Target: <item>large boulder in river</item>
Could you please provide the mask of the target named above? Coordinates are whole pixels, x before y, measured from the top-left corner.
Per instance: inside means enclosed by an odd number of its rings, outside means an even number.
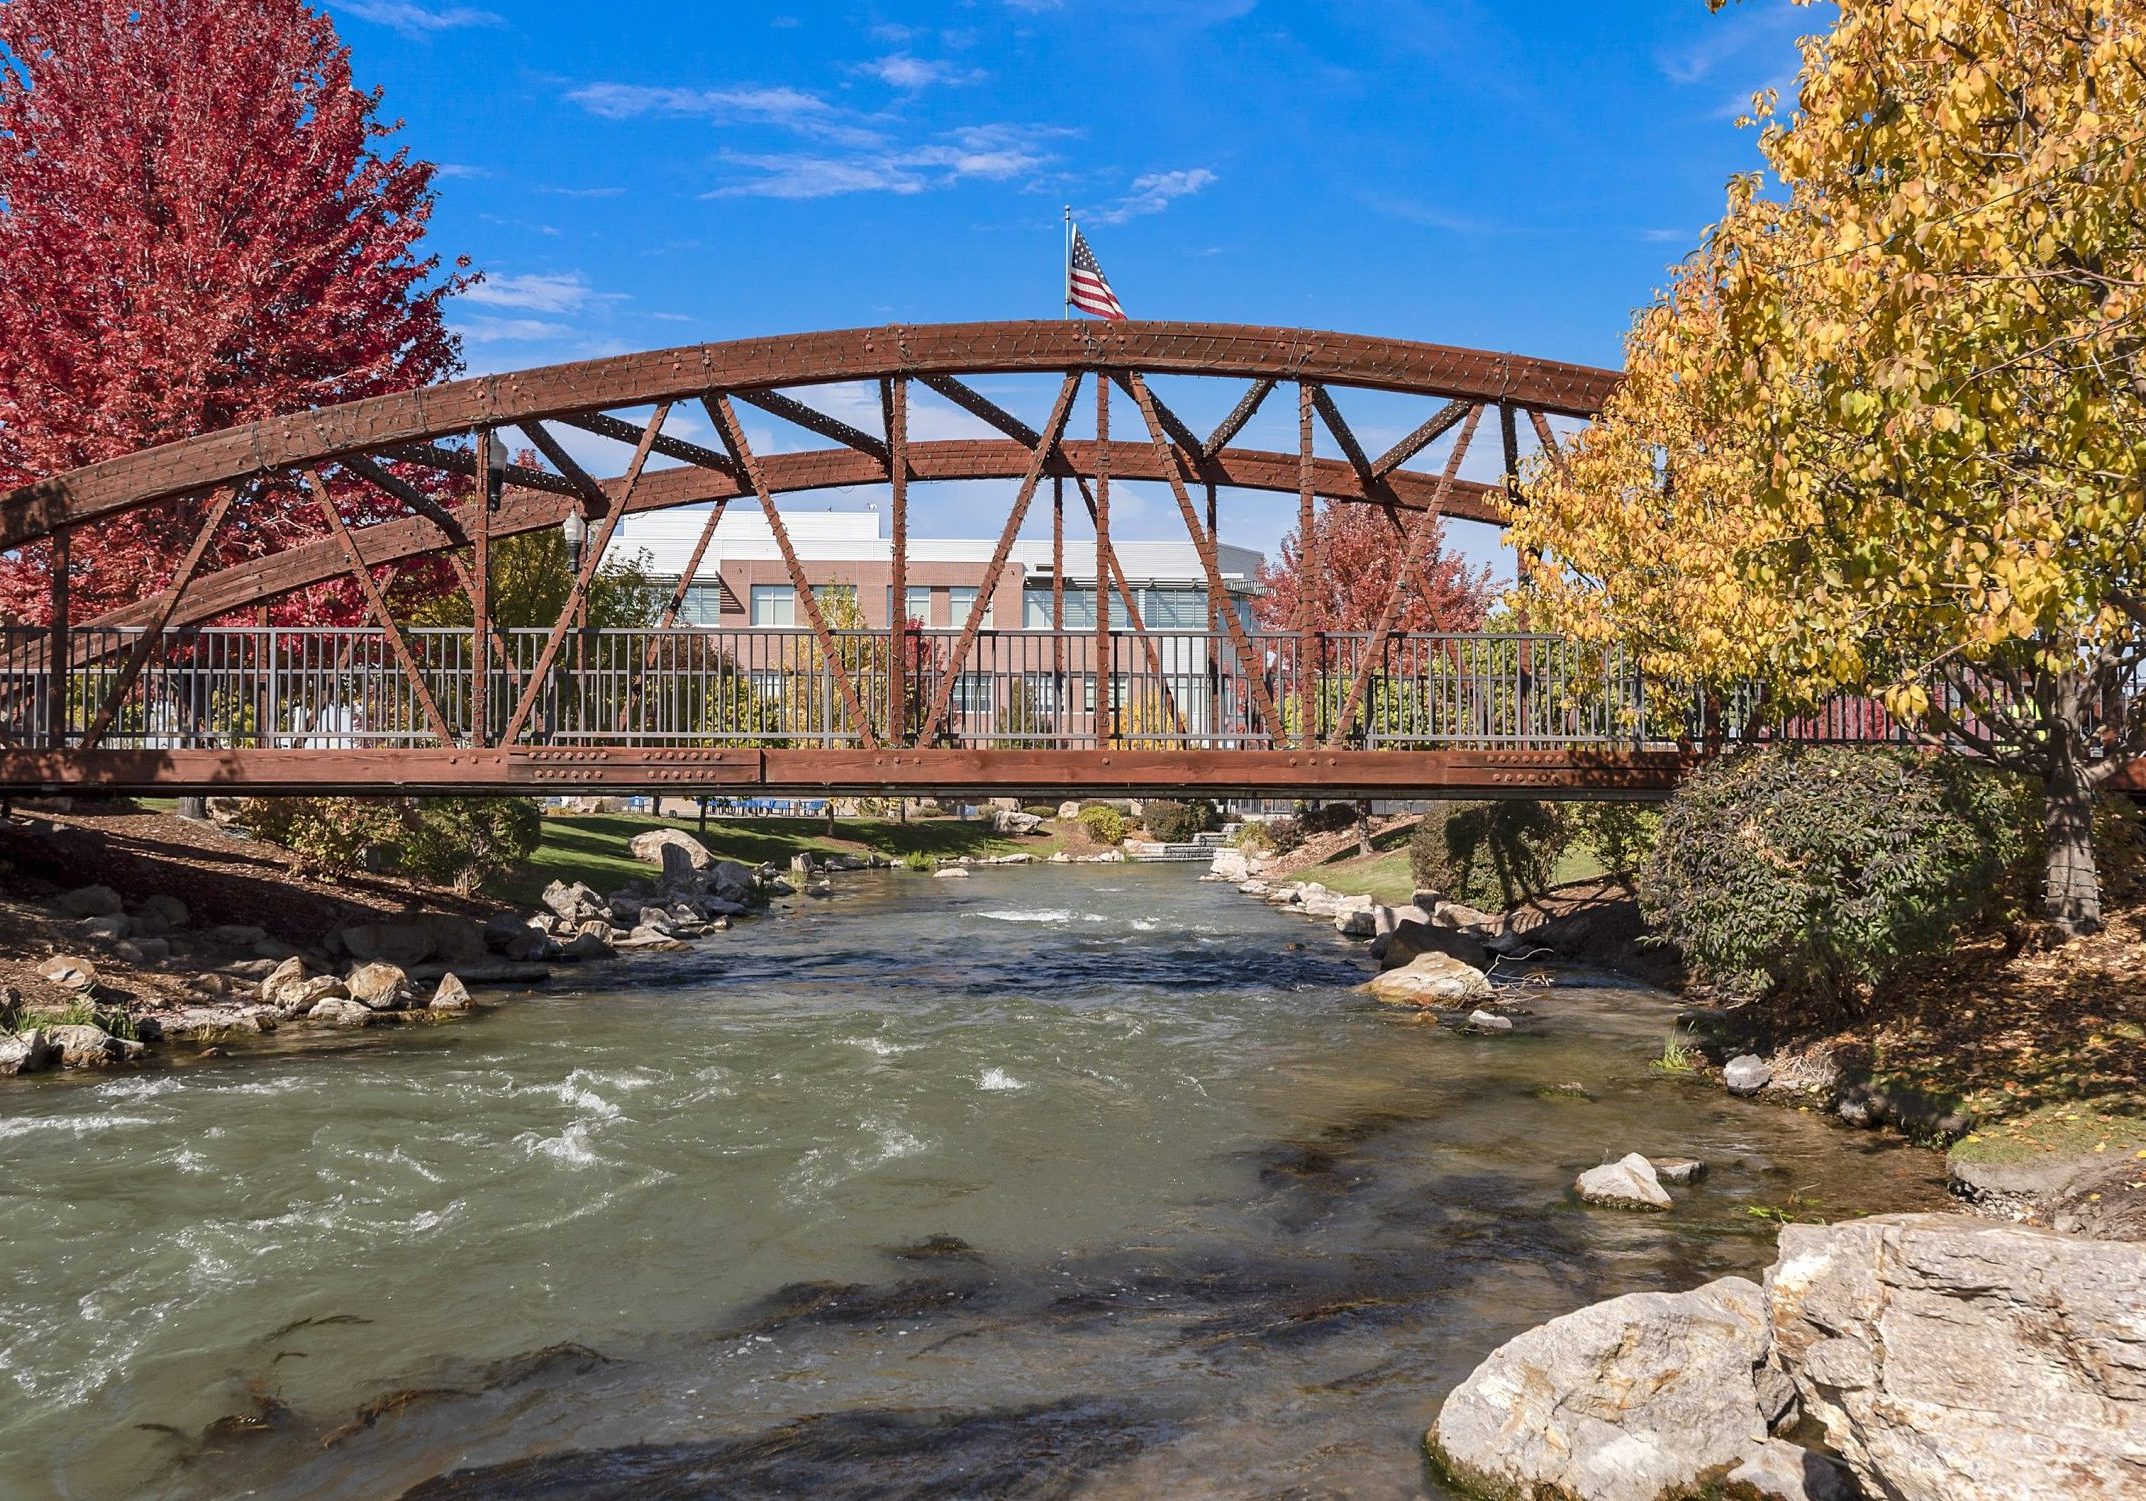
[[[1363,988],[1381,1001],[1430,1007],[1472,1006],[1493,999],[1493,992],[1484,973],[1467,964],[1442,953],[1423,953],[1403,967],[1387,970],[1376,977]]]
[[[1633,1152],[1616,1162],[1601,1165],[1582,1172],[1574,1184],[1575,1191],[1584,1202],[1606,1207],[1646,1210],[1666,1210],[1672,1206],[1672,1200],[1661,1184],[1658,1174],[1650,1159]]]
[[[1442,954],[1475,968],[1487,963],[1487,952],[1482,937],[1469,931],[1404,919],[1375,948],[1383,969],[1400,969],[1426,954]]]
[[[70,1024],[52,1027],[45,1033],[50,1043],[58,1049],[62,1065],[71,1068],[101,1067],[130,1061],[146,1051],[142,1044],[114,1036],[98,1026],[87,1024]]]
[[[381,960],[359,966],[352,971],[345,981],[349,996],[374,1011],[400,1011],[407,1007],[414,993],[406,973],[401,967]]]
[[[1784,1378],[1768,1369],[1768,1326],[1763,1289],[1743,1278],[1725,1278],[1685,1294],[1637,1293],[1587,1307],[1522,1334],[1492,1353],[1445,1401],[1427,1438],[1435,1460],[1460,1484],[1485,1496],[1583,1501],[1665,1501],[1695,1496],[1759,1449],[1793,1398]]]
[[[578,882],[570,884],[555,880],[546,887],[541,896],[542,903],[563,921],[576,923],[605,915],[608,907],[603,898],[586,884]]]
[[[55,1066],[59,1058],[59,1050],[43,1030],[34,1028],[20,1034],[0,1035],[0,1076],[11,1076],[45,1071]]]
[[[749,907],[760,899],[760,875],[754,868],[732,860],[717,861],[707,873],[707,891],[718,900]]]
[[[661,867],[665,880],[687,877],[710,868],[716,863],[716,857],[693,836],[677,829],[657,828],[635,835],[630,842],[630,850],[635,859]]]
[[[1767,1285],[1774,1344],[1811,1416],[1870,1493],[1901,1501],[2115,1501],[2146,1496],[2146,1244],[2078,1239],[2048,1231],[1951,1215],[1896,1215],[1823,1226],[1786,1225]]]

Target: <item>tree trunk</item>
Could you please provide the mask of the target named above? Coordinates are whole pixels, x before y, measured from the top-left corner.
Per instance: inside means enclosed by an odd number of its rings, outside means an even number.
[[[1372,829],[1372,803],[1368,800],[1360,800],[1357,806],[1359,845],[1359,855],[1368,859],[1374,852]]]
[[[2045,909],[2049,921],[2069,936],[2098,932],[2102,926],[2101,893],[2092,835],[2095,792],[2087,774],[2088,768],[2062,739],[2044,781]]]

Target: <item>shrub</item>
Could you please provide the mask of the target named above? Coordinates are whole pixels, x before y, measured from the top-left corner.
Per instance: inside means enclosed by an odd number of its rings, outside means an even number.
[[[1097,804],[1083,808],[1078,819],[1079,824],[1096,843],[1114,847],[1124,839],[1126,831],[1126,822],[1123,814],[1108,805]]]
[[[1231,847],[1249,853],[1265,853],[1274,850],[1274,840],[1268,824],[1259,822],[1247,821],[1239,825],[1230,840]]]
[[[1411,869],[1417,887],[1434,889],[1451,899],[1485,909],[1504,909],[1548,888],[1567,845],[1570,831],[1557,805],[1538,801],[1446,802],[1418,823],[1410,842]]]
[[[1057,819],[1060,805],[1054,804],[1032,804],[1023,806],[1022,811],[1029,815],[1052,821]]]
[[[1143,803],[1143,824],[1154,839],[1167,844],[1188,843],[1197,835],[1215,827],[1218,820],[1213,804],[1204,800],[1185,802],[1158,800]]]
[[[1263,826],[1273,851],[1278,855],[1288,855],[1302,847],[1305,837],[1301,822],[1293,816],[1268,820]]]
[[[1661,827],[1662,815],[1659,807],[1633,802],[1581,802],[1565,804],[1562,811],[1569,829],[1572,844],[1590,851],[1609,873],[1628,875],[1640,870],[1653,850]]]
[[[1697,975],[1742,995],[1799,993],[1853,1008],[1861,994],[1908,960],[1940,950],[1958,924],[1977,915],[2024,852],[2016,785],[1963,763],[1883,750],[1781,747],[1720,760],[1702,769],[1668,804],[1654,852],[1640,876],[1639,896],[1648,921],[1680,948]]]
[[[346,873],[385,864],[419,880],[448,885],[466,893],[529,857],[541,839],[543,818],[536,803],[526,798],[289,798],[248,800],[241,808],[241,820],[261,838],[280,845],[328,872]]]

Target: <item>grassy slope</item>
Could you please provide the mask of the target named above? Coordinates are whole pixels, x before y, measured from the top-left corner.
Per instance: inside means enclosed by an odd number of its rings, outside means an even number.
[[[704,844],[718,856],[752,864],[773,863],[785,866],[798,853],[860,855],[874,852],[897,859],[913,853],[936,857],[985,856],[1022,851],[1043,859],[1060,847],[1051,836],[1015,839],[995,834],[987,822],[949,819],[913,820],[905,824],[887,820],[843,820],[830,839],[824,819],[709,819]],[[551,880],[584,881],[601,892],[650,876],[653,867],[633,859],[628,846],[633,835],[658,826],[697,831],[694,820],[606,814],[602,815],[547,815],[541,846],[521,869],[491,884],[490,893],[508,900],[534,905]]]

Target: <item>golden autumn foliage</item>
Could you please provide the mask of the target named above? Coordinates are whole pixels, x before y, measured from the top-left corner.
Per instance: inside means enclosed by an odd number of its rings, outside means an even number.
[[[2076,928],[2099,921],[2087,822],[2094,793],[2146,749],[2146,717],[2132,684],[2146,647],[2146,0],[1841,0],[1831,31],[1806,40],[1794,109],[1753,102],[1767,172],[1733,180],[1724,216],[1629,335],[1627,383],[1563,464],[1534,472],[1513,540],[1549,554],[1531,577],[1534,617],[1584,636],[1626,638],[1654,677],[1684,682],[1758,679],[1785,705],[1844,691],[1873,691],[1936,742],[1971,750],[2034,776],[2046,790],[2051,917]]]

